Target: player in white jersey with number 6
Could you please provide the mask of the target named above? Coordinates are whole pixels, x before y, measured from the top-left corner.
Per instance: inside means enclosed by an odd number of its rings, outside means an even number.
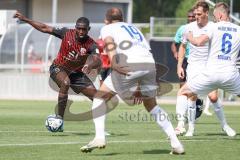
[[[190,42],[189,45],[189,50],[190,50],[189,54],[187,72],[187,81],[191,81],[195,77],[203,70],[207,62],[209,48],[209,44],[205,43],[200,46],[196,46]],[[205,2],[201,1],[196,4],[196,21],[186,25],[185,34],[191,32],[195,38],[201,35],[207,34],[214,22],[209,22],[208,19],[209,5]],[[227,124],[223,111],[223,109],[220,98],[217,97],[217,91],[212,91],[208,96],[214,106],[214,110],[221,124],[222,129],[226,132],[228,136],[235,136],[236,134],[234,130]],[[189,136],[189,137],[194,135],[195,123],[196,105],[196,101],[197,97],[192,97],[188,99],[188,131],[185,136]],[[179,51],[178,68],[178,75],[180,76],[184,73],[182,67],[182,63],[184,55],[182,54],[186,53],[181,49],[186,45],[182,45],[187,43],[186,36],[183,36],[182,44],[181,43]],[[184,103],[187,97],[183,95],[178,93],[177,102],[176,108],[183,108],[186,103]],[[177,129],[181,131],[181,127],[185,127],[181,123],[181,121],[179,121]]]
[[[205,68],[201,72],[201,73],[194,77],[184,85],[184,87],[180,90],[181,94],[184,94],[190,97],[193,95],[198,94],[203,95],[208,93],[219,88],[225,91],[233,94],[240,95],[240,77],[239,72],[236,66],[237,57],[240,49],[240,26],[237,25],[230,22],[229,13],[229,7],[226,3],[220,2],[215,5],[213,13],[216,23],[213,25],[211,27],[207,33],[198,37],[193,37],[192,33],[189,33],[188,38],[189,41],[196,46],[201,46],[209,41],[209,53],[207,62]]]
[[[156,71],[154,59],[150,51],[150,47],[143,35],[136,27],[131,24],[123,22],[123,18],[122,11],[117,8],[112,8],[107,11],[105,21],[106,25],[101,30],[100,36],[104,41],[106,45],[105,49],[108,55],[112,65],[112,72],[104,81],[93,101],[93,109],[99,107],[103,108],[107,106],[108,100],[117,94],[126,102],[131,99],[134,89],[135,91],[138,86],[143,97],[143,103],[146,109],[155,119],[158,125],[162,128],[169,138],[172,149],[172,153],[179,154],[184,154],[184,148],[177,138],[172,125],[168,118],[167,114],[156,102],[156,91],[157,87],[156,78]],[[98,113],[93,113],[96,134],[94,140],[81,148],[81,152],[90,152],[96,148],[105,148],[106,142],[104,133],[105,127],[105,114],[98,116],[94,116]]]

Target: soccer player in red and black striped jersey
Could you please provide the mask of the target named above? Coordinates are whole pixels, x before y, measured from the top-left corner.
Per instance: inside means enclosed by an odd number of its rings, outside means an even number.
[[[101,65],[101,61],[98,54],[99,52],[96,43],[91,37],[87,36],[90,29],[90,23],[88,19],[84,17],[77,19],[75,29],[61,28],[57,28],[50,26],[46,25],[46,24],[29,19],[24,16],[19,12],[16,12],[14,17],[29,24],[36,29],[44,33],[50,34],[62,39],[61,46],[57,56],[50,67],[50,76],[59,87],[58,102],[58,116],[63,117],[67,102],[68,96],[68,91],[70,87],[76,94],[82,93],[90,99],[92,100],[96,92],[96,90],[92,82],[85,74],[88,73],[94,68],[99,68]]]

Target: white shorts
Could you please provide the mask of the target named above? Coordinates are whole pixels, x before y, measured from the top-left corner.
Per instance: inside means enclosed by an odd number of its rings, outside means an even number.
[[[186,76],[187,81],[192,79],[198,75],[203,71],[205,66],[205,62],[203,63],[189,64],[188,65],[186,70],[187,74],[187,78]]]
[[[136,90],[139,85],[141,93],[144,96],[151,97],[155,97],[156,95],[156,90],[158,87],[156,83],[156,74],[155,65],[153,69],[146,68],[146,70],[136,70],[132,72],[131,71],[129,76],[127,76],[123,75],[116,72],[117,71],[112,71],[112,73],[105,79],[104,84],[111,90],[116,93],[118,93],[121,98],[131,98],[133,94]]]
[[[222,89],[227,92],[232,93],[230,94],[240,95],[240,76],[238,71],[237,70],[234,72],[217,72],[211,71],[204,69],[206,70],[197,75],[193,78],[188,80],[187,83],[188,86],[191,91],[196,94],[201,95],[205,95],[209,93],[214,90],[218,89]]]

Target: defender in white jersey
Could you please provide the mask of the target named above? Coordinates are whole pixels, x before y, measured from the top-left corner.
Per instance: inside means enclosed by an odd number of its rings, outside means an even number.
[[[207,63],[200,73],[187,82],[180,91],[181,94],[185,94],[189,97],[198,94],[206,94],[210,92],[219,88],[231,93],[238,95],[240,95],[240,77],[239,72],[236,66],[236,62],[240,47],[240,27],[230,22],[229,13],[229,6],[225,3],[221,2],[216,4],[213,14],[217,23],[211,26],[211,27],[207,33],[198,37],[193,37],[192,33],[188,34],[188,38],[191,43],[196,46],[201,46],[209,42],[209,53]]]
[[[173,43],[172,41],[171,50],[176,60],[178,61],[178,55],[179,47],[181,44],[182,39],[184,30],[185,30],[186,24],[183,25],[178,28],[178,29],[174,38],[174,42]],[[177,119],[181,125],[179,124],[180,125],[175,128],[175,133],[178,135],[180,135],[186,132],[186,128],[180,126],[184,126],[184,120],[182,121],[186,115],[186,113],[188,109],[187,105],[184,106],[183,105],[181,106],[185,108],[176,108]],[[188,45],[186,45],[185,56],[183,60],[182,67],[184,71],[184,75],[183,77],[179,77],[180,87],[186,82],[186,77],[187,77],[186,73],[186,69],[188,64],[187,61],[189,54],[189,49]],[[196,10],[197,10],[195,6],[189,10],[187,16],[187,21],[188,23],[196,21],[195,14]],[[196,119],[200,117],[202,113],[203,102],[201,99],[197,99],[196,104]],[[185,103],[187,104],[187,98],[185,98]]]
[[[188,60],[187,75],[187,82],[191,82],[204,68],[206,64],[208,56],[209,46],[208,42],[203,44],[204,45],[198,46],[193,45],[195,44],[189,43],[190,52]],[[185,35],[189,32],[191,32],[193,36],[194,37],[198,37],[200,36],[208,33],[210,29],[213,24],[213,22],[208,22],[208,15],[209,7],[207,3],[205,2],[198,2],[196,5],[197,9],[196,16],[197,21],[191,23],[186,26]],[[217,95],[217,91],[212,91],[208,96],[212,103],[213,103],[214,109],[215,112],[221,124],[221,126],[228,136],[232,136],[236,135],[235,131],[231,129],[227,123],[223,112],[223,108],[220,100]],[[198,97],[194,96],[188,99],[188,118],[189,126],[188,131],[185,136],[193,136],[194,132],[194,128],[196,109],[196,104],[195,102],[197,98]],[[181,76],[184,74],[183,70],[181,66],[183,57],[184,57],[184,52],[182,51],[185,47],[185,45],[187,41],[185,36],[182,41],[182,45],[180,47],[179,59],[178,64],[178,75]],[[186,98],[181,92],[178,93],[179,97],[177,99],[177,107],[181,108],[184,104],[182,100]],[[181,122],[181,120],[180,120],[177,128],[179,128],[184,127]]]
[[[237,57],[239,52],[240,46],[240,27],[237,25],[229,22],[229,8],[227,4],[223,3],[218,3],[215,7],[213,14],[217,22],[209,31],[206,35],[204,35],[195,38],[190,34],[188,38],[193,44],[201,46],[205,42],[209,41],[210,47],[207,64],[206,65],[206,69],[198,76],[188,83],[189,88],[195,93],[203,94],[217,88],[223,89],[234,94],[240,95],[240,87],[239,74],[238,70],[236,66]],[[194,84],[200,76],[202,81]],[[214,73],[214,75],[210,74]]]
[[[105,22],[107,25],[101,29],[101,36],[106,45],[106,51],[111,61],[113,71],[112,72],[103,83],[99,90],[99,92],[93,100],[93,109],[100,107],[104,108],[112,97],[118,93],[123,100],[130,97],[133,89],[138,85],[143,96],[143,102],[146,109],[155,118],[157,123],[164,131],[170,139],[170,143],[172,148],[172,153],[179,154],[183,154],[185,150],[175,134],[172,124],[167,117],[168,117],[167,113],[157,105],[155,97],[156,91],[156,72],[154,60],[150,51],[150,48],[142,33],[137,28],[130,24],[123,22],[123,16],[121,10],[117,8],[112,8],[107,11]],[[106,142],[104,133],[105,127],[105,114],[100,115],[102,116],[94,117],[95,131],[96,132],[95,137],[90,143],[80,148],[82,152],[90,152],[96,148],[103,148],[106,146]],[[94,111],[92,115],[95,115]]]

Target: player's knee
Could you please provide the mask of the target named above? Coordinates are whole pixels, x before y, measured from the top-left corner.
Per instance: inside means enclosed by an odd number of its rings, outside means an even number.
[[[218,99],[218,96],[216,95],[209,95],[209,97],[208,95],[209,99],[212,103],[216,103]]]
[[[199,98],[195,95],[191,95],[190,97],[189,95],[189,99],[192,101],[195,101]]]
[[[177,93],[177,96],[182,96],[183,94],[183,92],[181,88],[180,88]]]
[[[61,88],[65,89],[69,89],[70,85],[70,81],[68,80],[63,80],[61,84]]]
[[[103,94],[101,98],[105,100],[110,100],[112,96],[111,94],[104,94],[104,96]]]
[[[118,105],[119,101],[117,97],[115,96],[113,96],[107,103],[108,107],[113,108],[114,108]]]
[[[106,101],[110,100],[114,95],[110,93],[112,92],[99,91],[95,94],[95,98],[104,99]]]

